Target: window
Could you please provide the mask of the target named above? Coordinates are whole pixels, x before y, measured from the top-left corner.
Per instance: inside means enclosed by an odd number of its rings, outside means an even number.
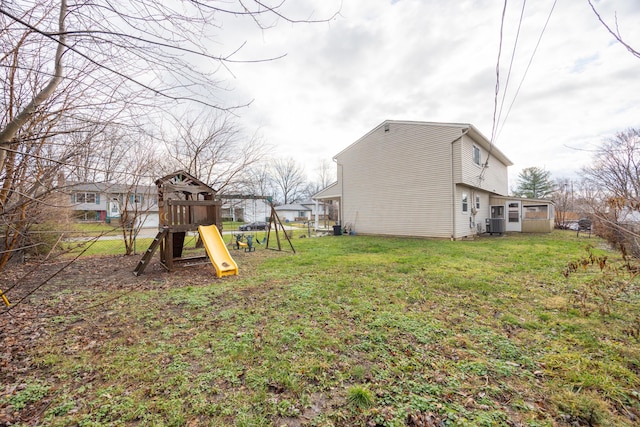
[[[548,210],[548,205],[532,205],[528,206],[523,206],[523,215],[524,219],[542,219],[544,220],[549,219]]]
[[[468,212],[468,196],[466,192],[463,192],[462,195],[462,211],[464,212]]]
[[[476,165],[480,166],[481,160],[481,154],[480,149],[479,147],[474,145],[473,148],[473,161]]]
[[[480,208],[480,196],[476,196],[475,200],[476,210],[479,210]]]
[[[95,193],[85,192],[81,192],[79,193],[75,193],[75,202],[78,203],[99,203],[99,196]]]
[[[508,203],[508,222],[511,223],[519,223],[520,219],[520,204],[516,202],[512,203]]]
[[[143,195],[139,193],[135,193],[130,195],[130,203],[142,203],[143,199]]]

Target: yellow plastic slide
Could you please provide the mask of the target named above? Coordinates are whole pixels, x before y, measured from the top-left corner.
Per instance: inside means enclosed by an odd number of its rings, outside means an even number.
[[[198,230],[208,255],[216,271],[217,277],[220,277],[238,274],[238,267],[236,263],[232,258],[228,250],[216,225],[211,225],[209,226],[199,226]]]

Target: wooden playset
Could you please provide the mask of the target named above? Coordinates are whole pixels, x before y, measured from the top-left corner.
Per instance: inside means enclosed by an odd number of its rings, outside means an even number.
[[[293,252],[296,253],[292,243],[277,215],[269,197],[261,196],[227,195],[217,195],[216,191],[185,171],[178,171],[156,180],[159,212],[159,231],[151,244],[134,270],[134,275],[141,275],[159,247],[161,265],[171,272],[177,263],[202,259],[206,256],[182,257],[186,232],[199,232],[200,239],[219,277],[238,273],[237,265],[230,255],[222,238],[221,199],[267,199],[271,208],[265,248],[271,249],[270,244],[271,231],[274,230],[278,250],[283,250],[278,230],[281,229]],[[236,243],[238,249],[242,248],[249,252],[256,249],[252,237],[247,241],[238,239]],[[218,230],[213,230],[213,225]]]
[[[193,258],[183,258],[182,254],[186,232],[196,232],[200,225],[216,225],[220,232],[222,228],[220,211],[221,201],[216,199],[216,191],[191,175],[184,171],[178,171],[156,180],[158,196],[159,218],[159,232],[133,272],[137,275],[141,275],[156,251],[160,247],[160,263],[169,271],[173,271],[175,263],[195,259]]]

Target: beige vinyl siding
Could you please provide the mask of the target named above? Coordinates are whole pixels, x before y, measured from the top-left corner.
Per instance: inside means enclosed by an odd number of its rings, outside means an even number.
[[[454,238],[462,238],[472,236],[478,234],[478,223],[483,231],[485,220],[489,215],[489,194],[481,190],[463,185],[456,185],[456,200],[455,213],[456,217],[455,224],[455,234]],[[467,212],[463,212],[462,203],[462,198],[464,192],[468,197],[468,208]],[[473,214],[476,204],[476,196],[480,196],[480,208]]]
[[[455,182],[465,184],[469,186],[477,187],[497,194],[508,195],[508,179],[507,166],[495,157],[491,156],[488,162],[488,167],[483,171],[482,165],[487,161],[488,151],[478,142],[466,135],[461,140],[455,144],[455,148],[459,155],[460,166],[456,171],[455,178]],[[475,164],[473,160],[473,146],[480,148],[481,166]],[[480,178],[482,172],[482,181]]]
[[[473,161],[473,147],[477,146],[480,150],[481,165],[486,158],[486,151],[481,148],[479,144],[475,144],[472,139],[465,135],[460,141],[456,142],[455,146],[456,150],[456,156],[460,162],[460,166],[454,178],[456,183],[460,183],[475,187],[481,187],[480,174],[482,170],[482,166],[476,165]]]
[[[489,193],[478,191],[477,193],[480,197],[480,208],[476,215],[476,224],[480,224],[483,231],[486,231],[486,219],[490,217],[490,197]]]
[[[451,143],[442,141],[452,141],[461,135],[461,128],[417,123],[405,124],[390,121],[387,133],[383,124],[346,149],[337,156],[339,179],[343,189],[342,206],[343,225],[351,225],[357,233],[370,234],[436,237],[451,237],[452,225]]]

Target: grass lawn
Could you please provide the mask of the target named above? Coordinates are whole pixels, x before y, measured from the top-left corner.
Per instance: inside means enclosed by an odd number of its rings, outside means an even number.
[[[172,286],[113,288],[74,289],[56,299],[34,297],[30,304],[72,304],[86,311],[47,319],[42,337],[27,355],[30,368],[8,385],[0,399],[0,416],[24,412],[41,425],[296,426],[631,426],[640,424],[640,303],[636,286],[610,300],[584,283],[600,273],[590,265],[566,279],[562,273],[568,262],[584,257],[586,243],[596,244],[595,254],[609,256],[609,265],[617,255],[606,252],[601,241],[559,231],[548,235],[511,235],[458,242],[361,236],[333,236],[293,240],[297,253],[263,250],[237,257],[241,275],[198,284],[175,280],[175,272],[163,276]],[[609,314],[598,314],[605,304]]]

